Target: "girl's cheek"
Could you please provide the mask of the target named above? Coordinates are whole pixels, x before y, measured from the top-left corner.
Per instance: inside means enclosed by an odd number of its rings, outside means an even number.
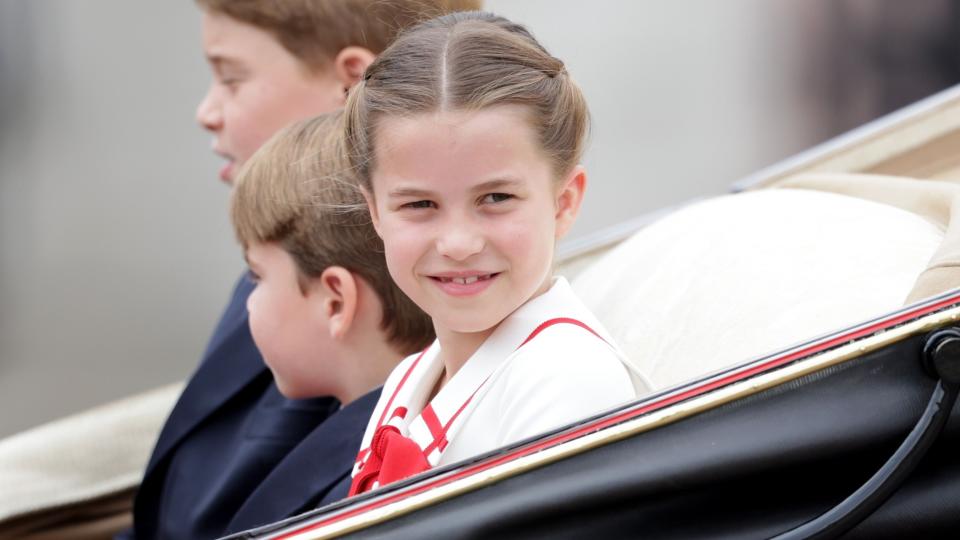
[[[393,258],[403,258],[420,247],[424,244],[428,235],[419,227],[414,224],[399,220],[381,222],[381,232],[385,250],[389,256],[393,255]]]
[[[534,247],[542,243],[554,243],[554,237],[548,227],[548,223],[534,215],[515,216],[511,219],[500,220],[492,226],[498,231],[498,237],[517,246]]]

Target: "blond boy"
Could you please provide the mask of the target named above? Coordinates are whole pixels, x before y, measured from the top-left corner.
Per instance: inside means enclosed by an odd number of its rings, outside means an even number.
[[[340,111],[296,123],[280,132],[257,152],[237,179],[231,202],[231,220],[256,285],[247,302],[252,335],[281,392],[290,399],[335,396],[344,408],[381,385],[389,373],[403,357],[429,345],[433,333],[431,320],[398,289],[390,277],[385,264],[382,242],[374,231],[361,193],[346,175],[347,169],[338,157]]]
[[[360,192],[346,175],[344,160],[340,159],[340,111],[294,124],[267,142],[251,159],[237,178],[231,205],[231,218],[256,285],[247,302],[251,333],[282,394],[293,399],[333,396],[343,405],[298,447],[283,472],[271,475],[238,512],[227,531],[234,531],[286,517],[314,501],[331,502],[346,495],[350,459],[332,459],[342,447],[359,447],[365,423],[379,396],[379,387],[404,356],[425,348],[433,337],[431,320],[392,282],[385,264],[383,246],[372,226]],[[307,471],[328,481],[313,481],[295,498],[281,476],[300,477]],[[271,515],[264,512],[279,495],[299,502]]]

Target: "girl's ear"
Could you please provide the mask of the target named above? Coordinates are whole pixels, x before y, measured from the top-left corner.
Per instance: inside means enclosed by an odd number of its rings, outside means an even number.
[[[319,278],[318,291],[318,298],[321,302],[320,308],[323,312],[323,316],[328,322],[327,326],[331,337],[335,339],[343,339],[349,332],[355,319],[358,306],[358,290],[355,276],[346,268],[339,266],[332,266],[325,269]]]
[[[379,216],[375,201],[372,193],[365,187],[360,186],[360,190],[367,205],[371,220],[373,226],[378,235],[382,238]]]
[[[563,237],[573,225],[578,215],[586,188],[587,180],[585,169],[581,165],[577,165],[562,179],[556,198],[556,222],[555,235],[557,239]]]
[[[375,59],[376,55],[368,49],[358,46],[347,46],[340,50],[334,59],[333,67],[337,78],[345,90],[348,90],[361,79],[364,71]]]

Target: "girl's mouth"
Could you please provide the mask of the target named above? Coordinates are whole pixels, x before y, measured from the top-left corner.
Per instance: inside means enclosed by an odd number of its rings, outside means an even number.
[[[453,296],[470,296],[478,294],[487,288],[501,273],[476,274],[461,276],[429,276],[444,292]]]
[[[450,282],[457,283],[463,285],[468,285],[480,281],[488,280],[497,274],[484,274],[465,277],[448,277],[440,276],[436,278],[443,283]]]

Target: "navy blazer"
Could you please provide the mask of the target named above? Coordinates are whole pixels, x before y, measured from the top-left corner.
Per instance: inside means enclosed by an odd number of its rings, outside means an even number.
[[[239,509],[280,461],[339,406],[332,398],[298,401],[288,400],[280,394],[250,335],[245,301],[255,286],[245,275],[241,278],[206,350],[202,362],[190,380],[162,429],[134,502],[134,532],[137,539],[206,539],[221,536]],[[355,456],[351,456],[348,467],[352,465]]]
[[[351,481],[351,473],[367,424],[380,397],[381,389],[379,388],[343,407],[310,433],[298,446],[285,457],[245,502],[227,528],[227,533],[231,534],[275,522],[347,497]]]

